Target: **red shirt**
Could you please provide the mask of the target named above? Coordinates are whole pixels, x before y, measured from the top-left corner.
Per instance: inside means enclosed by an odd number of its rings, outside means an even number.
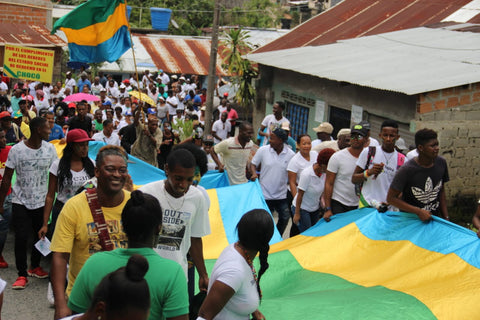
[[[238,114],[235,109],[232,108],[228,113],[227,119],[229,119],[232,126],[232,127],[234,126],[236,122],[235,120],[238,119]]]
[[[0,183],[2,179],[3,181],[4,170],[5,172],[5,167],[8,155],[9,152],[12,147],[13,146],[6,146],[6,147],[1,149],[0,152]],[[11,193],[11,186],[9,190],[7,193],[7,195]]]

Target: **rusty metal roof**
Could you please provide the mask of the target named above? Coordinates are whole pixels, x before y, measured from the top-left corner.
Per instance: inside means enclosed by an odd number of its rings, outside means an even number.
[[[0,23],[0,45],[9,44],[26,46],[47,47],[62,47],[67,45],[61,38],[56,35],[51,35],[49,30],[42,26],[7,23]]]
[[[156,65],[158,69],[162,69],[168,73],[181,73],[203,75],[208,75],[208,70],[210,55],[211,39],[195,39],[182,37],[150,36],[137,36],[139,40],[152,59],[152,62]],[[220,56],[217,54],[216,75],[224,75],[226,74],[221,65],[222,64]],[[221,46],[217,52],[221,53]]]
[[[267,52],[271,51],[308,46],[314,46],[332,43],[341,40],[424,26],[445,21],[480,23],[480,8],[478,0],[365,0],[344,0],[330,9],[312,18],[294,29],[289,33],[256,50],[255,53]]]

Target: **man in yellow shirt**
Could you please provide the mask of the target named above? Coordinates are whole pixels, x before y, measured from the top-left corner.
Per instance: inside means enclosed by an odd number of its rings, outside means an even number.
[[[65,283],[68,262],[69,265],[68,276],[68,286],[66,290],[66,295],[69,295],[80,269],[91,254],[102,250],[101,241],[87,199],[86,192],[82,192],[66,202],[59,216],[50,248],[53,253],[51,272],[51,279],[55,301],[55,319],[59,319],[72,314],[68,308],[65,294]],[[126,236],[121,226],[121,214],[124,206],[131,194],[123,189],[128,176],[127,163],[127,154],[122,148],[115,146],[106,146],[99,150],[96,160],[95,176],[97,180],[96,192],[98,197],[98,201],[106,223],[110,239],[113,243],[113,248],[125,247],[127,243]]]

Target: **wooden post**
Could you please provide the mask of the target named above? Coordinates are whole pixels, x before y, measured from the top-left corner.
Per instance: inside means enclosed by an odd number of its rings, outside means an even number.
[[[211,134],[211,129],[213,113],[213,102],[215,89],[216,71],[216,66],[218,46],[218,36],[220,9],[220,0],[215,0],[214,9],[214,16],[213,20],[212,33],[211,46],[209,67],[208,76],[207,98],[206,102],[205,121],[205,135]]]

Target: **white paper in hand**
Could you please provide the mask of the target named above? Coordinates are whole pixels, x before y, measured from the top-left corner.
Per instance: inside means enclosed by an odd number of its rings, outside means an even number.
[[[50,243],[49,239],[45,237],[44,239],[40,239],[36,244],[35,242],[35,247],[43,256],[47,256],[51,252],[49,248],[50,248]]]

